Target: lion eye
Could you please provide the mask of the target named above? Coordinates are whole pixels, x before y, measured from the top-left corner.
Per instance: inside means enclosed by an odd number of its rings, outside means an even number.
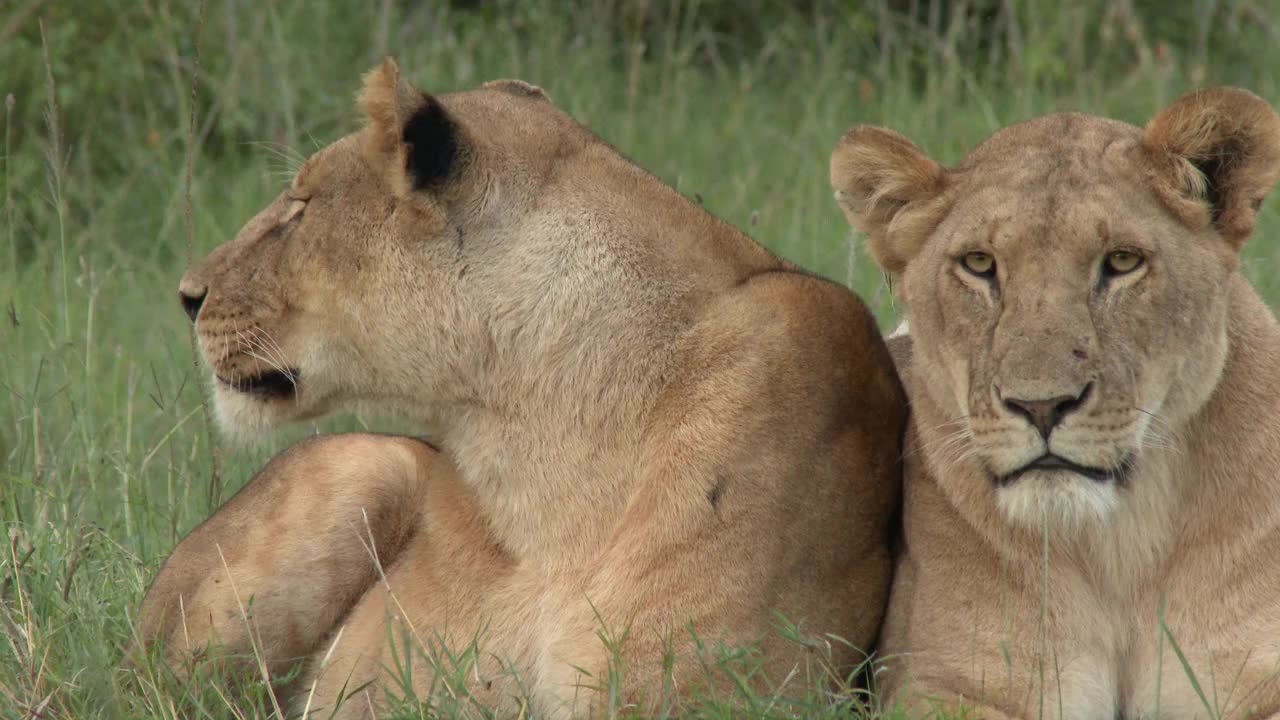
[[[977,276],[985,278],[993,277],[995,273],[995,260],[990,254],[983,252],[971,252],[964,255],[962,259],[962,264],[967,271]]]
[[[1104,265],[1104,272],[1109,275],[1121,275],[1130,273],[1139,268],[1145,260],[1140,254],[1129,251],[1114,251],[1107,255]]]

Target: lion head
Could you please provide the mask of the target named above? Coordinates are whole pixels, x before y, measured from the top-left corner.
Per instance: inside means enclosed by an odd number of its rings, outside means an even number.
[[[871,254],[898,282],[898,290],[909,314],[913,347],[911,383],[919,433],[936,476],[963,464],[986,477],[1005,516],[1018,523],[1039,525],[1044,517],[1070,524],[1105,519],[1123,499],[1126,484],[1143,482],[1148,451],[1175,442],[1169,433],[1205,405],[1220,378],[1227,351],[1227,285],[1280,165],[1280,120],[1266,102],[1240,89],[1210,89],[1187,95],[1140,128],[1112,120],[1072,113],[1050,115],[998,131],[954,167],[942,167],[901,135],[881,128],[855,127],[839,142],[832,159],[831,175],[838,202],[853,225],[867,234]]]
[[[620,276],[636,274],[624,252],[602,253],[582,238],[608,234],[607,222],[582,208],[614,197],[594,184],[604,172],[620,194],[641,171],[620,158],[589,131],[556,108],[539,88],[519,81],[495,81],[473,90],[434,97],[406,83],[390,59],[367,75],[359,104],[368,121],[362,129],[317,152],[303,165],[288,187],[238,233],[181,280],[180,301],[196,325],[203,352],[213,374],[219,423],[235,434],[249,434],[278,422],[366,406],[409,413],[431,426],[434,416],[471,407],[504,394],[514,403],[522,388],[510,387],[512,365],[576,357],[566,328],[591,322],[607,301],[583,302],[583,297],[610,297],[605,289]]]

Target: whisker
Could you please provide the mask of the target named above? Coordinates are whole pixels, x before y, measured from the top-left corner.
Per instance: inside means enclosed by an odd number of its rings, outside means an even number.
[[[921,430],[919,434],[923,438],[928,433],[958,426],[958,429],[946,434],[940,439],[922,440],[919,446],[913,448],[904,454],[904,458],[911,457],[922,450],[942,447],[947,448],[954,444],[961,444],[966,440],[972,438],[972,430],[968,424],[969,416],[965,415],[955,420],[943,422]]]
[[[257,149],[266,151],[276,159],[282,161],[287,167],[292,167],[295,174],[305,163],[306,159],[300,151],[286,144],[267,141],[251,141],[246,144]]]
[[[944,436],[939,439],[922,443],[926,450],[931,450],[939,462],[948,467],[954,467],[976,454],[977,449],[973,442],[973,437],[971,429],[967,424],[957,430]],[[952,425],[957,423],[947,423]]]
[[[285,376],[296,391],[297,387],[297,379],[293,371],[287,367],[283,352],[266,331],[255,327],[252,331],[251,339],[255,345],[254,350],[260,350],[268,356],[264,358],[256,354],[256,352],[250,352],[253,356],[268,363],[271,367]]]
[[[1166,450],[1181,453],[1185,452],[1185,443],[1180,431],[1172,426],[1161,414],[1135,406],[1135,410],[1149,418],[1150,420],[1143,438],[1142,445],[1143,449],[1153,449]]]
[[[237,330],[237,336],[240,350],[251,357],[265,363],[273,369],[279,371],[283,372],[273,358],[260,354],[258,351],[263,349],[257,341],[250,335],[245,332]]]
[[[255,328],[255,333],[260,349],[274,357],[278,361],[277,369],[288,376],[293,377],[294,373],[288,366],[286,356],[283,350],[270,334],[260,328]]]

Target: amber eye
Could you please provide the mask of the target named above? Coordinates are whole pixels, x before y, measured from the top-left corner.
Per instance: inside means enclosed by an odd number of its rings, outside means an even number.
[[[995,260],[990,254],[983,252],[971,252],[964,255],[962,259],[962,264],[966,270],[975,275],[986,278],[994,277],[995,273]]]
[[[1139,268],[1144,263],[1144,258],[1139,254],[1134,252],[1121,250],[1112,252],[1107,255],[1104,265],[1104,272],[1109,275],[1121,275],[1130,273]]]

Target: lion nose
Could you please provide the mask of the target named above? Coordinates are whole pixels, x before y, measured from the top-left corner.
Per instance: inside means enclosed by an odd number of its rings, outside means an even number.
[[[1067,415],[1078,408],[1084,401],[1091,389],[1093,383],[1088,383],[1077,395],[1063,395],[1045,399],[1030,400],[1017,398],[1003,398],[1003,405],[1012,412],[1025,418],[1034,426],[1042,437],[1047,440],[1052,431],[1062,420]]]
[[[196,321],[202,306],[208,294],[208,287],[197,287],[189,286],[184,283],[179,290],[180,301],[183,309],[192,322]]]

